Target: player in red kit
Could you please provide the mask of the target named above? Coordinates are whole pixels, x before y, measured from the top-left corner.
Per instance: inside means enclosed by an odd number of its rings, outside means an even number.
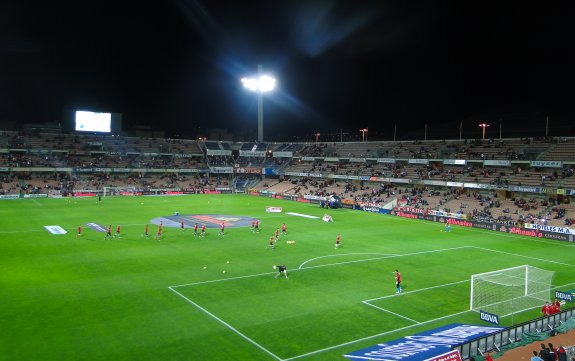
[[[105,239],[110,239],[112,238],[111,231],[111,226],[110,224],[107,228],[106,232]]]
[[[78,225],[77,232],[76,238],[77,238],[81,237],[82,233],[82,228],[83,227],[79,226]]]
[[[205,237],[206,233],[205,228],[206,230],[206,228],[204,223],[201,228],[200,238],[201,237]]]
[[[544,317],[545,316],[549,316],[550,314],[550,306],[549,302],[546,302],[542,308],[541,311]]]
[[[283,223],[282,226],[282,235],[287,235],[287,228],[285,223]]]
[[[146,238],[147,240],[149,237],[149,227],[147,223],[145,226],[145,231],[144,235]]]
[[[251,229],[252,233],[255,232],[255,224],[256,220],[254,219],[252,219],[251,224]]]
[[[225,225],[223,221],[221,224],[219,236],[224,236],[225,234]]]
[[[279,240],[279,229],[277,228],[276,227],[275,236],[276,241]]]
[[[121,229],[120,225],[117,225],[116,229],[116,233],[115,233],[114,237],[120,238],[121,236]]]
[[[185,224],[183,218],[180,222],[180,228],[183,232],[185,229]]]
[[[198,234],[198,225],[196,222],[194,225],[194,236],[197,236]]]
[[[402,277],[397,268],[395,271],[395,272],[396,293],[400,293],[402,292],[401,285]]]
[[[161,240],[161,238],[163,225],[160,221],[160,225],[159,223],[157,231],[155,238],[155,240]]]
[[[259,233],[260,229],[259,231],[259,220],[256,219],[255,222],[255,228],[254,228],[256,233]]]
[[[338,233],[335,244],[335,248],[339,248],[341,245],[341,235],[339,234]]]
[[[274,236],[271,236],[269,240],[269,248],[273,250],[275,249],[275,243]]]

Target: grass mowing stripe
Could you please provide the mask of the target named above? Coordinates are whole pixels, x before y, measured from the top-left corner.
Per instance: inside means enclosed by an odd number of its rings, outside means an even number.
[[[282,359],[256,342],[227,323],[207,310],[196,303],[192,301],[171,287],[169,289],[183,299],[211,317],[216,320],[235,333],[247,341],[277,360],[282,361]]]

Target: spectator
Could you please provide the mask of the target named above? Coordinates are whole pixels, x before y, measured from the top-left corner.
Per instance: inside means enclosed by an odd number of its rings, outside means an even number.
[[[540,357],[538,356],[537,351],[533,351],[533,355],[530,360],[533,361],[545,361]]]

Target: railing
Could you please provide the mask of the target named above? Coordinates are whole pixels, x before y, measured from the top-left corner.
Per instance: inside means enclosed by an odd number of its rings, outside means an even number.
[[[459,350],[463,360],[468,360],[474,356],[479,355],[483,352],[501,348],[503,346],[508,345],[521,340],[523,333],[544,332],[555,328],[568,319],[575,316],[575,307],[550,316],[544,317],[536,319],[517,325],[509,327],[498,332],[489,335],[474,339],[468,342],[453,348]]]

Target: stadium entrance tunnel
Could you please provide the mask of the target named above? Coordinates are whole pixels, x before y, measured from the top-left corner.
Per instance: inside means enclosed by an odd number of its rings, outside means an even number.
[[[233,215],[213,214],[188,214],[184,215],[177,213],[171,216],[164,216],[152,219],[150,223],[158,225],[162,221],[163,226],[177,228],[181,227],[181,221],[184,221],[185,228],[193,228],[196,222],[200,228],[203,224],[208,228],[220,228],[223,221],[226,228],[250,227],[254,218],[250,217]]]

